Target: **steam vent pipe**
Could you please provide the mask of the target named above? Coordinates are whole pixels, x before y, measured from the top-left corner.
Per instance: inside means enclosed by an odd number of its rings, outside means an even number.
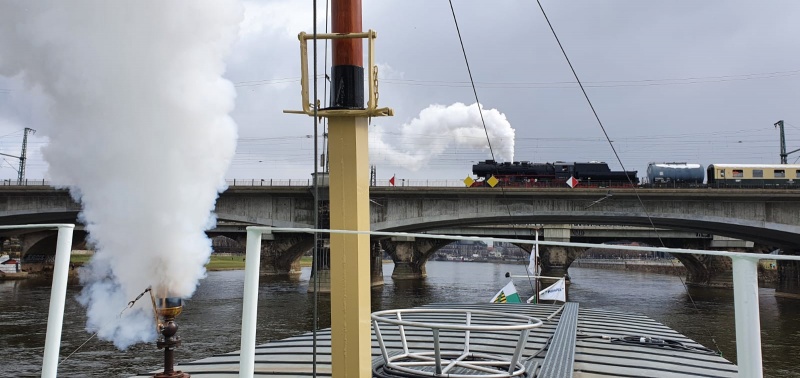
[[[364,109],[364,76],[362,38],[350,38],[346,39],[332,39],[332,58],[330,104],[330,109]],[[353,33],[362,31],[362,5],[361,0],[338,0],[331,3],[332,27],[332,33]]]

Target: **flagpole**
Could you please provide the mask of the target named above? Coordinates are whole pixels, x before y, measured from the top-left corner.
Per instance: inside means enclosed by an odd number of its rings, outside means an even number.
[[[538,275],[538,263],[537,259],[538,255],[538,240],[539,230],[537,227],[535,230],[535,239],[536,243],[534,244],[534,248],[532,252],[533,256],[534,265],[533,270],[534,268],[534,275]],[[534,279],[535,294],[534,304],[538,304],[539,290],[539,279]]]

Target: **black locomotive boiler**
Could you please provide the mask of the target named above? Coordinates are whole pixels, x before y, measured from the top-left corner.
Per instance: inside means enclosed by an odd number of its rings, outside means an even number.
[[[479,178],[472,186],[489,186],[488,180],[492,177],[499,181],[495,185],[527,187],[544,186],[559,186],[568,185],[570,180],[574,178],[573,185],[600,187],[626,187],[638,185],[637,171],[612,171],[607,163],[595,161],[587,162],[568,162],[558,161],[551,163],[534,163],[527,161],[505,162],[499,163],[493,160],[486,160],[473,165],[473,174]]]

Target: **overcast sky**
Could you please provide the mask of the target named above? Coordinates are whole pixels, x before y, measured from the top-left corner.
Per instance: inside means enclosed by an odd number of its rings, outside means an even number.
[[[788,151],[800,148],[800,9],[800,2],[793,0],[760,2],[746,1],[543,1],[543,5],[626,168],[643,176],[648,162],[680,161],[702,163],[779,163],[779,134],[772,124],[785,119]],[[363,28],[377,30],[377,59],[380,70],[380,105],[394,108],[395,117],[373,118],[370,126],[372,157],[379,179],[462,179],[471,173],[471,164],[491,157],[483,136],[462,130],[476,125],[460,125],[457,103],[474,104],[474,96],[448,2],[441,0],[366,1],[364,1]],[[481,104],[498,128],[503,128],[503,116],[514,131],[514,160],[544,161],[607,161],[614,170],[621,168],[576,83],[535,1],[473,1],[455,0],[455,11]],[[238,39],[228,60],[226,77],[237,86],[236,108],[232,114],[240,132],[237,153],[226,177],[244,179],[306,179],[313,170],[313,120],[307,116],[283,114],[283,109],[300,109],[300,76],[298,32],[313,30],[311,1],[285,0],[244,1],[244,17]],[[42,107],[16,78],[0,79],[0,153],[19,155],[23,127],[37,128],[48,120],[40,114]],[[47,166],[37,150],[48,141],[40,132],[29,141],[28,179],[45,178]],[[16,178],[17,159],[7,157],[0,168],[0,178]],[[319,32],[325,29],[325,1],[319,1]],[[433,105],[441,105],[434,118],[419,113]],[[509,145],[508,135],[491,143],[495,149]],[[319,44],[320,74],[325,70],[323,44]]]

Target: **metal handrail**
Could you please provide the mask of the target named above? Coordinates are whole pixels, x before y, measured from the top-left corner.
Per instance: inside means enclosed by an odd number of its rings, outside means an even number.
[[[542,325],[541,320],[529,316],[484,310],[440,309],[411,308],[413,309],[395,309],[378,311],[371,314],[371,319],[395,325],[412,326],[426,328],[433,328],[453,330],[476,331],[513,331],[531,329]],[[462,325],[456,324],[421,322],[402,320],[401,318],[393,319],[384,317],[385,314],[394,314],[397,316],[402,316],[399,314],[420,313],[466,313],[494,316],[501,316],[508,319],[516,319],[530,322],[526,324],[508,325],[493,325],[489,326],[485,325],[473,325],[470,323]]]
[[[413,233],[369,231],[341,230],[248,226],[247,231],[247,243],[244,294],[243,299],[242,334],[240,373],[252,371],[255,359],[255,337],[262,235],[277,232],[340,234],[364,234],[374,236],[393,236],[457,240],[478,240],[529,244],[607,249],[647,251],[723,256],[732,259],[734,290],[734,305],[738,368],[740,376],[757,377],[763,376],[758,293],[758,261],[763,259],[800,261],[800,256],[786,255],[765,255],[736,252],[711,251],[692,249],[681,249],[657,247],[611,245],[588,243],[554,242],[519,239],[484,237],[474,237]]]
[[[540,319],[523,315],[484,310],[466,309],[433,309],[417,308],[415,309],[398,309],[379,311],[371,314],[372,323],[386,368],[416,375],[433,376],[445,376],[455,378],[487,377],[502,378],[520,376],[526,372],[526,367],[519,362],[530,330],[543,324]],[[505,331],[520,331],[511,359],[498,355],[470,351],[470,331],[500,332]],[[406,326],[430,329],[433,335],[434,347],[432,352],[412,352],[409,347],[405,332]],[[464,314],[464,324],[452,324],[403,320],[403,314]],[[464,331],[464,346],[462,352],[442,352],[439,335],[439,330],[449,330]],[[382,335],[380,323],[395,325],[399,327],[402,353],[390,356]],[[499,318],[505,320],[511,319],[526,322],[522,324],[502,325],[476,325],[472,323],[472,314]],[[460,374],[450,372],[456,367],[469,369],[472,374]],[[481,360],[467,360],[468,357],[477,357]],[[426,370],[431,366],[435,367],[433,372]],[[443,367],[443,361],[446,357],[448,363]],[[395,318],[385,317],[393,313]],[[505,373],[497,369],[505,368]]]
[[[378,108],[378,69],[375,63],[374,48],[377,33],[371,29],[366,32],[313,34],[302,32],[298,35],[301,49],[301,86],[302,110],[284,110],[284,113],[297,114],[304,114],[316,117],[332,117],[341,116],[362,117],[393,116],[393,110],[389,108]],[[319,109],[319,102],[311,103],[309,99],[308,49],[307,40],[322,39],[364,39],[368,39],[368,103],[366,109]]]
[[[49,230],[58,229],[57,241],[51,290],[44,351],[42,362],[41,378],[55,378],[57,373],[60,350],[68,276],[74,224],[28,224],[26,225],[18,225],[0,226],[0,230],[17,229]]]

